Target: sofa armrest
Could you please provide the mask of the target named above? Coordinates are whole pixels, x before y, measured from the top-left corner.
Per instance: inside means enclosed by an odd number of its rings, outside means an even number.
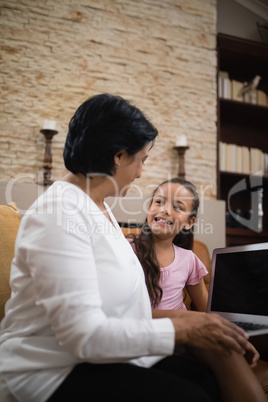
[[[16,203],[13,202],[7,205],[0,205],[0,322],[4,316],[4,310],[6,301],[9,299],[11,290],[9,284],[10,273],[11,263],[14,256],[15,241],[20,222],[20,214],[17,208]]]

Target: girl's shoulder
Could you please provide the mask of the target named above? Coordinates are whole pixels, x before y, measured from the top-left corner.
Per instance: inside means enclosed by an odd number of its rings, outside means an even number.
[[[177,246],[173,244],[174,249],[176,254],[185,255],[189,256],[193,254],[193,251],[188,249],[185,249],[181,247]]]

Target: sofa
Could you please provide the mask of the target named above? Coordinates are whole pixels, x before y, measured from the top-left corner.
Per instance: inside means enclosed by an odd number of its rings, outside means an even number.
[[[14,254],[14,247],[15,241],[21,218],[20,214],[17,208],[16,203],[13,202],[7,205],[0,205],[0,322],[4,316],[4,308],[6,302],[10,296],[9,278],[11,262],[13,258]]]
[[[12,202],[6,205],[0,205],[0,323],[4,316],[5,303],[9,299],[11,290],[9,284],[10,269],[12,260],[14,256],[14,249],[15,241],[21,218],[20,213],[15,202]],[[267,395],[267,401],[268,399],[268,364],[267,337],[255,337],[257,338],[254,343],[258,350],[263,350],[264,352],[263,357],[261,353],[262,360],[260,360],[256,369],[254,370],[260,381]],[[193,250],[195,253],[205,265],[209,273],[204,279],[207,287],[209,287],[210,275],[210,257],[208,249],[204,243],[195,239]],[[134,228],[122,227],[122,233],[126,236],[130,233],[139,234],[140,228]],[[187,308],[191,309],[191,300],[185,289],[184,301]]]

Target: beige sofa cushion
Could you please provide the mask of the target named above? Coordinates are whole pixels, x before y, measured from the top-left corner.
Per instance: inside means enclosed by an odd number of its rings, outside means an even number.
[[[14,249],[15,241],[20,222],[20,214],[17,208],[16,203],[13,202],[7,205],[0,205],[0,322],[4,315],[4,308],[6,302],[10,296],[10,291],[9,282],[11,262],[14,256]]]

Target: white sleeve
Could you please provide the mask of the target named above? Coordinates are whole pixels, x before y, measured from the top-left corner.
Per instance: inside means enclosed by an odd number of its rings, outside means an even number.
[[[31,271],[35,292],[36,304],[43,306],[47,321],[61,345],[74,357],[90,362],[102,363],[123,361],[142,356],[155,355],[169,355],[173,353],[174,345],[174,328],[170,319],[146,319],[140,320],[129,318],[119,318],[107,317],[102,310],[102,303],[100,295],[93,248],[90,239],[77,233],[67,233],[66,225],[56,226],[52,218],[46,216],[42,221],[40,227],[40,220],[35,224],[33,216],[31,226],[31,234],[27,233],[27,251],[26,262]]]

